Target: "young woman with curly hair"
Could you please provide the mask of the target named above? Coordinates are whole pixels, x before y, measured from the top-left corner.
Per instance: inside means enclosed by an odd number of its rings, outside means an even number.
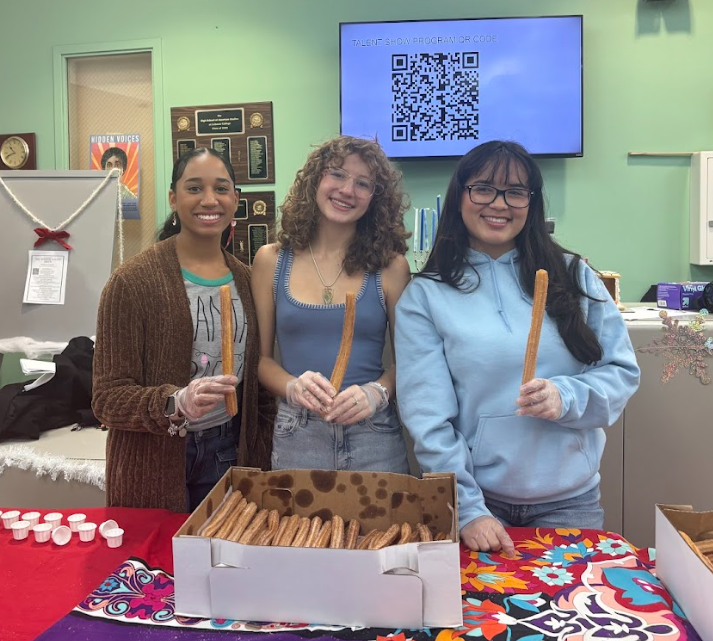
[[[409,280],[409,268],[405,258],[407,233],[402,220],[407,205],[401,186],[401,174],[392,166],[377,142],[342,136],[322,144],[310,154],[283,203],[278,242],[262,247],[253,259],[252,284],[260,331],[260,362],[258,372],[261,383],[281,399],[275,421],[272,468],[344,469],[409,472],[401,425],[392,402],[395,390],[395,368],[383,369],[382,358],[387,328],[392,332],[396,303]],[[356,317],[351,357],[341,389],[334,389],[329,380],[340,345],[347,291],[356,293]],[[280,351],[280,363],[274,357],[275,337]]]

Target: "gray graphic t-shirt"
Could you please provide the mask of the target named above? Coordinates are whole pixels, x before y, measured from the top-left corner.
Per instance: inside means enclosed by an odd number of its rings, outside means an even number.
[[[234,337],[233,335],[235,373],[239,383],[243,381],[247,329],[242,302],[239,297],[231,273],[219,279],[203,279],[185,270],[182,270],[192,315],[194,331],[193,342],[193,353],[191,367],[191,379],[222,374],[222,353],[220,286],[229,284],[232,292]],[[210,412],[199,420],[190,423],[189,431],[197,431],[220,425],[229,420],[225,407],[225,402],[221,402]]]

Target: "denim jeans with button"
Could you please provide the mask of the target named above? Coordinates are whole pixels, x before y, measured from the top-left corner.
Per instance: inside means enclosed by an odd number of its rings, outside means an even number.
[[[600,504],[600,490],[597,486],[592,489],[578,496],[559,501],[529,505],[525,504],[511,504],[485,497],[485,505],[495,517],[506,527],[572,528],[583,529],[603,529],[604,511]]]
[[[187,509],[190,513],[195,509],[229,468],[237,464],[237,449],[240,431],[239,413],[231,421],[215,427],[195,432],[189,432],[186,436],[186,471]]]
[[[346,425],[328,422],[319,415],[304,408],[293,408],[281,399],[275,421],[274,430],[272,464],[272,470],[292,469],[348,470],[410,473],[406,447],[399,419],[393,404],[369,418],[352,425]]]

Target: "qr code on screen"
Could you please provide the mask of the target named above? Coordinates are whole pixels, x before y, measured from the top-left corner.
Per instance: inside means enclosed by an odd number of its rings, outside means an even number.
[[[479,52],[474,52],[444,53],[392,54],[392,142],[478,139],[479,135]]]

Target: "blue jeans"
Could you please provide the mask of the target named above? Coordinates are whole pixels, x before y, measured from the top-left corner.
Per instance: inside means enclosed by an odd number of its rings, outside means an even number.
[[[186,436],[186,474],[187,508],[190,513],[195,509],[229,468],[237,464],[237,448],[239,440],[240,424],[238,414],[231,422],[227,422],[219,426],[196,432],[189,432]]]
[[[402,428],[394,407],[390,405],[370,418],[353,425],[344,425],[325,421],[318,415],[306,409],[291,407],[282,399],[279,405],[274,427],[272,469],[304,469],[378,471],[408,473],[409,467]]]
[[[581,529],[603,529],[604,511],[600,505],[600,490],[597,486],[584,494],[565,500],[546,503],[528,505],[510,504],[485,497],[485,504],[492,514],[506,527],[574,528]]]

